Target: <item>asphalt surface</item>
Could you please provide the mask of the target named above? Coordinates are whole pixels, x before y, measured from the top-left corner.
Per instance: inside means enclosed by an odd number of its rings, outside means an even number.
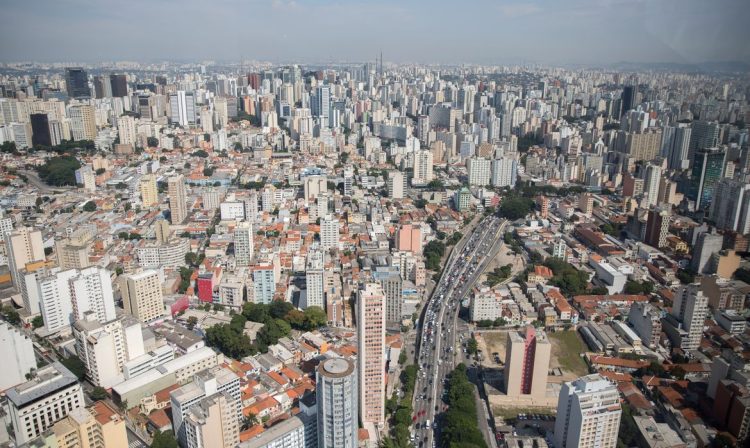
[[[456,366],[467,358],[461,345],[469,338],[469,328],[464,322],[459,323],[458,316],[461,307],[460,302],[465,299],[470,290],[503,245],[502,237],[506,222],[496,217],[486,217],[475,228],[472,233],[466,235],[452,253],[445,267],[443,274],[430,299],[420,320],[418,346],[418,364],[420,369],[416,383],[413,403],[414,415],[412,430],[412,444],[421,447],[435,447],[440,439],[440,424],[435,424],[435,419],[440,419],[447,406],[443,399],[446,377]],[[479,417],[480,428],[491,447],[496,445],[486,419]]]

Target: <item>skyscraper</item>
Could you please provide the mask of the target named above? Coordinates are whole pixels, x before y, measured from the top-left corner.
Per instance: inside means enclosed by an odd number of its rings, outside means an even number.
[[[154,270],[147,270],[136,274],[126,275],[122,280],[121,289],[123,301],[123,307],[126,313],[130,314],[143,323],[149,323],[162,317],[165,313],[165,309],[160,280],[158,272]]]
[[[354,362],[345,358],[330,358],[321,362],[316,369],[316,396],[317,402],[318,448],[356,448],[358,444],[358,409],[357,405],[358,391],[358,380]]]
[[[5,244],[8,260],[8,264],[14,286],[19,289],[18,271],[23,268],[29,263],[45,260],[44,248],[43,246],[41,232],[28,227],[22,227],[5,235]]]
[[[321,127],[327,127],[330,113],[330,86],[326,85],[322,85],[317,88],[312,99],[311,109],[312,115],[318,118]]]
[[[726,151],[715,148],[698,150],[694,156],[690,182],[687,198],[695,202],[695,210],[705,211],[709,210],[717,183],[722,179],[724,171],[724,167],[726,156]]]
[[[69,98],[88,98],[91,96],[88,84],[88,74],[82,67],[68,67],[66,70],[66,87]]]
[[[339,240],[339,222],[337,218],[331,215],[327,215],[321,219],[320,230],[320,238],[321,246],[325,251],[333,248],[338,248]]]
[[[386,322],[394,324],[400,324],[402,317],[403,285],[403,278],[401,277],[400,270],[397,266],[378,266],[373,274],[373,278],[380,283],[386,298]]]
[[[389,171],[387,184],[388,190],[388,197],[392,199],[403,199],[404,195],[404,189],[405,179],[403,175],[400,171]]]
[[[719,252],[723,246],[723,236],[715,233],[704,232],[699,235],[693,248],[693,252],[691,262],[691,269],[697,273],[704,273],[709,265],[709,263],[713,254]]]
[[[249,266],[253,256],[254,250],[254,240],[253,227],[250,222],[243,221],[243,222],[238,223],[234,231],[234,248],[236,264],[239,266]]]
[[[699,347],[702,336],[704,322],[707,316],[707,311],[708,299],[700,288],[700,284],[691,284],[679,287],[675,294],[673,307],[671,314],[681,325],[681,329],[688,334],[680,333],[678,346],[684,350],[694,350]],[[673,325],[667,325],[667,333],[675,341],[674,335],[678,332]],[[671,324],[670,319],[665,322]]]
[[[536,398],[543,398],[546,392],[551,346],[545,334],[528,326],[523,335],[515,331],[508,333],[508,338],[504,374],[504,382],[507,396],[531,395]]]
[[[48,117],[47,113],[38,113],[34,114],[30,114],[30,119],[32,130],[32,144],[35,146],[39,145],[48,147],[52,146],[52,141]]]
[[[470,185],[485,186],[490,184],[491,174],[491,163],[489,159],[478,157],[469,157],[466,162],[469,182]]]
[[[156,181],[156,177],[152,174],[147,174],[142,176],[139,183],[139,187],[142,205],[147,208],[151,207],[158,204],[158,189]]]
[[[688,159],[692,161],[696,153],[701,150],[717,147],[718,142],[719,130],[719,126],[717,122],[697,120],[692,123],[691,128],[689,148],[688,155]]]
[[[72,295],[73,317],[74,320],[82,319],[85,313],[92,312],[100,322],[107,322],[116,319],[114,298],[110,272],[103,268],[96,266],[92,266],[79,271],[76,275],[69,280],[69,285]]]
[[[659,199],[658,195],[662,171],[660,166],[652,164],[648,164],[645,170],[644,181],[644,191],[645,197],[642,206],[646,208],[657,205]]]
[[[360,419],[363,424],[369,423],[379,425],[384,424],[385,378],[385,334],[386,300],[381,286],[376,283],[368,283],[358,292],[357,305],[357,313],[358,357]]]
[[[620,397],[616,386],[598,374],[592,374],[568,383],[564,383],[560,391],[553,439],[555,448],[576,448],[580,447],[605,448],[614,448],[617,444],[621,414]]]
[[[622,103],[621,116],[626,114],[636,106],[637,86],[629,85],[624,87],[621,97]]]
[[[747,181],[722,178],[716,185],[715,196],[712,202],[709,215],[711,220],[715,223],[718,229],[735,231],[740,234],[744,235],[750,233],[750,185]]]
[[[116,98],[128,96],[127,77],[123,74],[110,74],[109,79],[111,87],[111,96]]]
[[[32,342],[28,336],[6,322],[2,321],[0,324],[0,357],[3,361],[3,368],[0,372],[0,389],[4,390],[22,383],[26,381],[26,375],[38,367],[37,365]]]
[[[188,92],[180,90],[170,96],[170,109],[171,113],[170,117],[170,121],[184,127],[196,124],[196,110],[195,97],[193,92]]]
[[[184,176],[180,174],[175,176],[169,177],[167,182],[169,203],[171,216],[171,223],[174,225],[183,223],[187,216],[187,209]]]
[[[103,76],[95,76],[93,81],[94,87],[95,98],[99,99],[104,98],[112,97],[112,92],[111,85],[109,77]]]
[[[688,124],[678,123],[676,127],[671,127],[665,128],[663,135],[663,141],[662,154],[668,161],[668,168],[672,170],[683,170],[689,168],[690,158],[690,145],[692,129]]]
[[[306,293],[305,308],[312,306],[316,306],[325,309],[324,262],[323,254],[320,250],[310,249],[307,254],[305,275]]]
[[[79,104],[69,107],[68,112],[70,120],[72,139],[76,141],[85,140],[95,140],[97,133],[95,114],[95,110],[93,106],[85,104]]]
[[[121,144],[130,144],[136,147],[136,133],[135,120],[132,116],[124,115],[117,118],[117,127],[119,139]]]
[[[657,248],[661,248],[666,246],[666,239],[668,235],[670,220],[670,214],[668,209],[657,209],[649,210],[646,226],[646,231],[644,241],[645,243]]]
[[[411,154],[413,154],[413,172],[412,185],[416,185],[420,186],[425,185],[433,179],[433,156],[431,151],[427,150],[420,150]]]

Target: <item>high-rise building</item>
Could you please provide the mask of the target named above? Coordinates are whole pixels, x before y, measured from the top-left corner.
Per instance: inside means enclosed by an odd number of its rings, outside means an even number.
[[[420,150],[413,153],[413,172],[412,185],[421,186],[428,184],[433,178],[433,155],[431,151],[427,150]]]
[[[603,448],[615,448],[617,444],[621,414],[620,396],[616,386],[598,374],[592,374],[568,383],[564,383],[560,392],[553,438],[555,448],[576,448],[580,447]]]
[[[93,266],[77,271],[77,274],[69,279],[69,285],[72,296],[73,317],[75,320],[82,319],[86,313],[92,312],[96,318],[104,323],[116,319],[115,305],[110,272],[102,267]]]
[[[357,303],[357,318],[359,391],[360,421],[364,424],[369,423],[379,425],[384,424],[385,378],[385,334],[386,298],[380,285],[376,283],[368,283],[358,292]]]
[[[139,183],[139,190],[140,192],[142,205],[147,208],[152,207],[158,204],[158,189],[155,175],[151,174],[147,174],[142,176]]]
[[[379,282],[385,295],[386,301],[386,322],[393,324],[400,324],[402,319],[403,282],[399,267],[395,266],[378,266],[373,273],[373,279]]]
[[[94,140],[97,135],[96,121],[95,114],[95,110],[93,106],[85,104],[78,104],[69,107],[68,112],[70,120],[72,139],[76,141],[85,140]]]
[[[694,155],[698,152],[705,149],[717,147],[719,140],[719,126],[717,122],[698,120],[691,123],[691,130],[688,155],[688,160],[693,161]]]
[[[36,294],[38,298],[40,311],[44,322],[44,328],[48,334],[54,334],[63,331],[69,330],[70,326],[73,322],[73,302],[72,293],[69,282],[73,278],[78,274],[78,270],[72,270],[62,271],[45,269],[43,273],[35,277],[35,283],[26,285],[27,288],[36,290]]]
[[[707,316],[708,299],[700,288],[700,284],[690,284],[679,287],[675,294],[673,305],[671,313],[665,321],[665,331],[675,345],[685,350],[695,350],[699,347],[702,337],[704,322]]]
[[[653,349],[658,346],[662,331],[661,316],[661,310],[647,302],[634,302],[631,307],[628,316],[628,321],[631,325],[636,333],[641,339],[643,344]]]
[[[0,370],[0,389],[4,390],[22,383],[26,381],[27,375],[36,369],[37,365],[32,342],[30,338],[3,320],[0,324],[0,357],[3,361],[3,369]]]
[[[705,211],[709,210],[717,184],[723,177],[726,151],[715,148],[710,149],[702,149],[696,152],[694,156],[689,189],[686,197],[695,202],[695,210],[701,210]]]
[[[662,172],[661,167],[650,163],[645,169],[644,182],[644,193],[645,197],[642,203],[643,208],[647,208],[658,205],[659,196],[659,187],[660,185]]]
[[[73,324],[73,333],[76,343],[76,352],[86,368],[86,376],[94,385],[109,388],[123,381],[123,369],[128,361],[139,358],[145,354],[144,344],[141,324],[130,316],[125,316],[105,322],[97,320],[94,313],[89,312]]]
[[[169,177],[167,183],[167,188],[171,218],[171,222],[173,225],[182,224],[187,217],[187,202],[184,175],[178,175]]]
[[[55,249],[58,265],[62,270],[75,269],[84,269],[91,265],[88,254],[89,250],[89,240],[78,238],[66,238],[55,242]]]
[[[170,96],[170,109],[171,113],[170,117],[170,121],[181,126],[185,127],[196,124],[196,102],[194,93],[180,90]]]
[[[238,419],[237,402],[228,392],[222,392],[204,398],[189,408],[184,420],[186,447],[191,448],[214,447],[234,447],[239,445],[240,424]]]
[[[716,184],[714,200],[712,202],[710,209],[709,217],[716,225],[718,229],[734,231],[744,235],[750,233],[750,183],[743,180],[738,180],[723,178]]]
[[[249,266],[254,254],[254,238],[253,227],[251,223],[246,221],[238,222],[234,232],[234,249],[236,264],[239,266]]]
[[[276,281],[274,273],[274,268],[272,264],[263,262],[252,268],[252,273],[254,290],[253,303],[259,303],[268,304],[272,302],[276,289]]]
[[[135,120],[132,116],[126,115],[117,118],[117,127],[119,139],[121,144],[130,144],[136,147],[136,131]]]
[[[588,193],[581,193],[578,203],[578,209],[585,215],[590,217],[593,212],[593,205],[594,199],[592,194]]]
[[[356,448],[358,444],[358,379],[354,362],[345,358],[330,358],[321,362],[316,369],[316,387],[318,434],[318,448]]]
[[[661,209],[657,208],[649,210],[647,220],[644,242],[656,248],[661,248],[666,246],[666,239],[669,233],[670,217],[669,209]]]
[[[496,187],[509,187],[514,188],[516,183],[517,175],[517,165],[518,163],[515,158],[507,157],[500,157],[502,158],[492,160],[491,184]]]
[[[319,250],[310,249],[307,254],[305,275],[306,293],[304,306],[300,308],[306,308],[312,306],[316,306],[325,309],[324,260],[323,252]]]
[[[318,118],[321,127],[328,127],[330,111],[331,95],[330,86],[326,85],[320,85],[316,90],[311,99],[311,109],[312,115]]]
[[[692,129],[688,124],[678,123],[676,127],[667,127],[664,131],[662,143],[662,155],[668,160],[668,168],[671,170],[683,170],[688,168],[690,163],[690,145]]]
[[[699,235],[693,248],[693,252],[691,260],[691,268],[694,272],[702,274],[706,272],[710,267],[710,261],[713,254],[719,252],[723,246],[723,236],[715,233],[704,232]]]
[[[107,76],[95,76],[93,81],[94,87],[95,98],[99,99],[112,97],[112,92],[110,80]]]
[[[39,145],[48,147],[52,147],[52,141],[48,116],[46,113],[37,113],[33,114],[30,114],[30,121],[32,129],[32,144],[35,146]]]
[[[627,114],[628,112],[636,107],[637,86],[632,85],[624,86],[621,98],[621,102],[622,106],[621,111],[621,116]]]
[[[5,392],[8,402],[9,418],[12,423],[16,444],[23,445],[37,437],[75,409],[85,406],[82,388],[77,377],[59,362],[55,362],[37,370],[34,378]]]
[[[404,174],[399,171],[389,171],[388,174],[387,189],[388,187],[388,197],[392,199],[404,199],[405,182]]]
[[[467,159],[466,163],[469,182],[470,185],[485,186],[490,184],[491,174],[491,163],[489,159],[474,156]]]
[[[327,215],[321,219],[320,228],[320,239],[321,247],[325,250],[338,249],[339,241],[339,221],[335,216]]]
[[[26,264],[45,260],[44,248],[43,246],[41,232],[28,227],[22,227],[5,235],[5,244],[8,260],[8,264],[14,286],[19,289],[18,271],[26,266]]]
[[[311,176],[304,177],[304,194],[305,200],[310,203],[314,201],[317,197],[323,194],[327,193],[327,180],[326,176],[315,175]]]
[[[68,67],[66,70],[66,87],[69,98],[89,98],[91,95],[88,83],[88,74],[82,67]]]
[[[110,74],[109,78],[111,89],[111,96],[117,98],[124,97],[128,96],[128,90],[127,79],[126,75],[122,74]]]
[[[127,448],[129,443],[127,436],[126,426],[125,422],[119,413],[104,401],[100,401],[87,408],[82,407],[74,409],[64,418],[52,426],[52,432],[57,442],[56,448],[95,448],[100,447]]]
[[[551,350],[551,346],[545,334],[541,331],[536,330],[532,327],[527,327],[524,334],[514,331],[508,333],[508,338],[504,374],[504,382],[507,396],[529,395],[535,398],[542,398],[546,395],[547,377]]]
[[[130,274],[123,277],[121,288],[125,312],[133,316],[143,323],[149,323],[162,317],[165,315],[165,309],[160,280],[158,271],[153,270],[148,270],[135,274]]]

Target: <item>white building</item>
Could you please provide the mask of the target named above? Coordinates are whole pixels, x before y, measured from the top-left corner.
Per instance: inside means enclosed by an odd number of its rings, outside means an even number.
[[[516,159],[509,157],[504,157],[492,160],[491,173],[491,185],[497,187],[509,187],[514,188],[516,183],[517,175],[517,163]]]
[[[304,306],[299,306],[303,309],[312,306],[316,306],[325,309],[324,278],[324,264],[323,253],[318,250],[310,250],[307,255],[305,276],[306,286],[306,298]]]
[[[490,184],[491,174],[491,163],[489,159],[478,157],[470,157],[466,162],[468,174],[469,182],[470,185],[485,186]]]
[[[12,422],[16,444],[22,445],[39,436],[56,422],[68,415],[73,410],[85,406],[82,388],[76,376],[57,361],[37,371],[35,377],[31,380],[6,391],[8,402],[9,418]]]
[[[425,185],[433,180],[433,155],[431,151],[427,150],[421,150],[409,154],[413,154],[413,172],[412,185],[419,186]]]
[[[0,390],[4,390],[22,383],[26,381],[26,375],[37,367],[32,341],[26,336],[6,322],[0,322],[0,357],[3,361],[3,368],[0,372]]]
[[[120,144],[130,144],[136,147],[136,132],[135,119],[131,116],[124,115],[117,119],[117,126],[118,136],[120,140]]]
[[[73,320],[82,319],[85,313],[92,311],[99,321],[106,322],[116,319],[115,305],[111,280],[110,272],[103,268],[99,267],[89,267],[79,271],[74,277],[69,280],[70,289],[72,294]]]
[[[574,448],[583,447],[612,448],[616,447],[621,414],[620,397],[616,386],[598,374],[592,374],[568,383],[564,383],[561,389],[557,409],[557,414],[553,439],[555,448]]]
[[[325,251],[333,248],[338,248],[339,240],[339,220],[334,216],[328,215],[321,219],[320,228],[320,238],[321,246]]]
[[[193,92],[186,92],[181,90],[170,96],[170,109],[171,113],[170,118],[171,122],[184,127],[196,123],[196,112],[195,97]]]
[[[239,222],[234,231],[234,253],[237,266],[249,266],[253,257],[254,249],[254,240],[253,227],[250,222]]]

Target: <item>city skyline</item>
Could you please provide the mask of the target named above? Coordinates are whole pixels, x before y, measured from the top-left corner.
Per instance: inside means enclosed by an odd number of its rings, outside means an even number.
[[[571,64],[665,63],[692,64],[733,61],[750,63],[750,49],[745,45],[748,14],[741,0],[724,0],[709,3],[696,0],[579,0],[563,3],[546,0],[497,2],[477,1],[470,7],[457,7],[446,2],[346,2],[305,0],[250,2],[224,0],[206,11],[197,0],[176,3],[171,0],[130,3],[126,10],[109,1],[74,0],[66,2],[37,1],[33,10],[14,1],[7,5],[0,21],[1,61],[74,61],[85,62],[116,60],[267,60],[273,62],[298,61],[302,63],[372,59],[382,51],[390,63],[418,62],[495,64],[514,63]],[[363,33],[357,21],[364,18],[373,27]],[[34,33],[28,33],[30,23],[34,24]]]

